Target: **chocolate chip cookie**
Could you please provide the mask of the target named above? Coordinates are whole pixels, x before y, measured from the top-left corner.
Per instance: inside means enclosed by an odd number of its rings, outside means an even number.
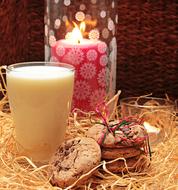
[[[110,172],[115,173],[125,172],[130,171],[130,172],[133,171],[137,171],[137,172],[143,169],[148,163],[148,162],[145,156],[141,157],[140,156],[136,156],[136,157],[129,158],[124,160],[125,159],[121,160],[118,160],[114,162],[106,164],[106,167]]]
[[[97,141],[97,143],[100,138],[103,131],[105,131],[105,126],[101,124],[95,124],[95,125],[88,129],[87,134],[86,132],[86,136],[92,138],[96,141]],[[115,145],[115,138],[112,133],[108,133],[106,136],[106,137],[104,141],[101,145],[101,146],[106,147],[114,147]]]
[[[102,160],[103,159],[110,159],[125,158],[129,158],[134,157],[140,155],[143,151],[138,148],[134,147],[125,147],[123,148],[102,148],[101,153]]]
[[[98,165],[101,159],[101,151],[100,147],[96,141],[91,138],[83,137],[79,138],[79,137],[67,141],[62,144],[57,150],[50,162],[50,166],[51,182],[54,185],[56,185],[62,188],[64,188],[71,185],[72,184],[77,180],[84,174],[85,174]]]
[[[135,123],[132,123],[132,121],[122,120],[117,123],[115,123],[111,122],[106,125],[107,124],[96,124],[90,128],[88,130],[86,134],[87,137],[90,137],[96,140],[100,145],[100,146],[104,147],[119,148],[123,146],[126,147],[138,146],[142,146],[144,143],[146,139],[147,135],[146,130],[143,125]]]

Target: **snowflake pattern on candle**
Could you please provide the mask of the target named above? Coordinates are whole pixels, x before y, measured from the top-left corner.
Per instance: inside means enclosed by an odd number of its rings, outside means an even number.
[[[54,56],[51,56],[50,61],[53,62],[58,62],[58,58]]]
[[[94,64],[90,63],[85,63],[81,66],[80,71],[80,75],[85,79],[92,79],[96,74],[96,66]]]
[[[90,102],[90,107],[93,109],[95,109],[97,105],[103,101],[104,101],[104,100],[106,97],[106,93],[104,89],[100,88],[101,89],[98,89],[92,92],[91,96],[90,97],[89,104]]]
[[[103,43],[99,43],[98,46],[98,51],[101,53],[105,53],[107,49],[107,46],[105,42],[101,42]]]
[[[68,62],[70,62],[74,65],[78,65],[83,61],[84,57],[83,52],[78,48],[72,48],[67,54],[64,59],[65,60]]]
[[[62,46],[57,46],[56,51],[57,55],[60,56],[64,56],[65,52],[65,48]]]
[[[86,100],[89,96],[91,92],[91,89],[89,85],[86,81],[78,80],[80,81],[76,81],[74,89],[75,98],[78,100]]]
[[[89,61],[92,61],[96,60],[97,56],[97,52],[94,50],[89,50],[87,53],[87,57]]]
[[[106,70],[104,67],[98,74],[98,75],[97,79],[100,86],[102,87],[106,87]]]
[[[100,63],[102,66],[106,66],[108,62],[108,59],[107,55],[102,55],[100,58]]]

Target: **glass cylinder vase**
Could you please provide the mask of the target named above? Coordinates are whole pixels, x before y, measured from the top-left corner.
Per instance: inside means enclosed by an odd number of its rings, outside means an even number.
[[[117,0],[46,0],[45,29],[45,61],[55,61],[64,62],[73,65],[76,71],[75,76],[74,91],[72,107],[74,108],[78,108],[84,111],[91,111],[95,110],[96,105],[106,99],[114,95],[116,86],[116,59],[117,55],[116,32],[116,26],[118,18],[117,16],[116,5]]]

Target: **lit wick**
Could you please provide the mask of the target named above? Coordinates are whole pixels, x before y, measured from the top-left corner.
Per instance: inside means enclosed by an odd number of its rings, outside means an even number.
[[[82,42],[83,36],[82,34],[85,30],[85,23],[83,22],[79,25],[81,26],[77,26],[77,25],[74,21],[73,23],[75,27],[73,28],[72,32],[68,32],[65,37],[65,38],[71,42],[79,44]]]

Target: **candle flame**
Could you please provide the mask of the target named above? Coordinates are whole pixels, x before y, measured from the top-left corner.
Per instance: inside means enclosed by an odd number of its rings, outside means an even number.
[[[86,26],[85,22],[81,22],[80,27],[80,31],[83,32],[85,31],[86,27]]]
[[[156,127],[151,125],[147,122],[144,122],[143,124],[146,129],[148,133],[154,133],[158,134],[160,131],[160,129]]]
[[[66,39],[74,43],[80,43],[83,38],[82,32],[83,33],[84,33],[86,26],[85,22],[81,22],[79,27],[75,22],[73,22],[74,26],[73,30],[71,31],[73,32],[68,32],[65,37]]]

